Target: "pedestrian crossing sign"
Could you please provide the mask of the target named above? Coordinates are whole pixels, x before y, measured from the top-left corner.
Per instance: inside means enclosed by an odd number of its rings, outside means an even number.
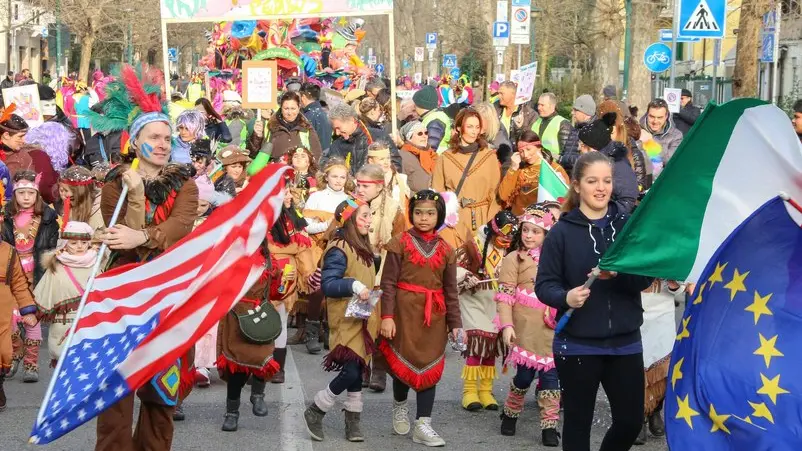
[[[678,36],[683,37],[694,37],[720,39],[724,37],[726,26],[726,0],[681,0],[680,6],[678,30]]]

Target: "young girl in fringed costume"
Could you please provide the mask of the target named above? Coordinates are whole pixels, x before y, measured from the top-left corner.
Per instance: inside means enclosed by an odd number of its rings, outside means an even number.
[[[347,397],[344,403],[346,439],[353,442],[365,441],[360,426],[360,418],[362,410],[362,376],[364,368],[368,365],[375,348],[374,341],[378,334],[379,319],[375,308],[368,320],[345,316],[348,303],[356,295],[363,301],[367,301],[374,286],[376,270],[368,234],[370,228],[371,214],[368,205],[359,200],[348,199],[337,207],[335,218],[340,227],[333,235],[324,254],[322,269],[322,289],[327,298],[327,306],[330,329],[332,350],[323,361],[326,371],[340,371],[327,387],[315,394],[313,403],[307,408],[304,414],[308,432],[313,440],[320,441],[324,439],[322,419],[334,406],[337,396],[347,390]]]
[[[94,231],[92,226],[84,222],[70,221],[66,225],[61,235],[60,246],[55,252],[49,252],[43,255],[42,262],[45,269],[44,275],[33,291],[39,312],[38,316],[41,322],[50,323],[48,335],[48,347],[52,367],[54,367],[61,354],[64,340],[71,325],[75,318],[75,313],[98,256],[97,249],[93,248],[91,242]]]
[[[499,290],[495,297],[502,331],[503,340],[508,349],[506,365],[515,366],[517,370],[501,415],[501,434],[509,436],[515,435],[517,420],[524,407],[525,396],[535,378],[539,378],[538,402],[540,409],[540,423],[543,445],[553,447],[559,446],[559,435],[556,428],[559,420],[559,403],[560,393],[552,349],[556,310],[541,303],[534,294],[534,282],[543,242],[554,221],[551,214],[529,207],[520,215],[520,229],[512,246],[516,249],[504,258],[499,274]]]
[[[24,273],[16,250],[8,243],[0,241],[0,413],[6,408],[6,397],[3,387],[5,378],[11,369],[13,349],[12,342],[12,329],[16,315],[20,315],[23,322],[28,326],[37,325],[36,309],[28,280]]]
[[[271,295],[271,300],[282,318],[282,333],[275,341],[274,358],[280,366],[279,370],[273,377],[271,382],[279,384],[285,381],[284,366],[286,357],[287,333],[287,317],[297,299],[299,292],[306,293],[310,291],[308,281],[309,277],[316,271],[316,264],[312,250],[312,241],[304,230],[307,224],[300,212],[294,207],[294,200],[288,188],[285,192],[283,208],[268,237],[268,245],[271,255],[275,258],[277,269],[281,271],[282,276],[275,280],[281,284],[276,288],[277,296]],[[287,178],[293,178],[292,171],[288,171]]]
[[[460,310],[467,340],[467,349],[463,354],[466,359],[461,376],[464,382],[462,405],[465,410],[474,411],[482,409],[497,410],[499,405],[492,394],[493,380],[496,376],[495,360],[501,353],[496,317],[496,305],[494,297],[498,287],[497,278],[501,264],[518,226],[518,219],[510,211],[501,211],[496,214],[487,225],[481,227],[474,237],[468,237],[464,245],[457,250],[458,265],[457,278],[460,288]]]
[[[20,257],[23,269],[32,288],[38,283],[44,271],[41,265],[41,258],[44,252],[56,248],[59,236],[59,226],[55,211],[44,203],[39,192],[39,177],[32,171],[25,170],[16,173],[14,177],[14,199],[6,205],[2,234],[4,242],[13,243]],[[25,324],[24,328],[25,338],[22,340],[19,329],[12,337],[14,345],[14,364],[9,377],[14,377],[21,360],[24,367],[23,382],[38,382],[38,364],[39,346],[42,339],[41,324],[32,325]]]
[[[346,193],[353,190],[353,183],[350,179],[348,168],[342,159],[333,158],[328,161],[317,182],[319,190],[310,195],[303,210],[303,215],[307,222],[306,230],[313,241],[314,262],[318,264],[327,245],[330,229],[336,208],[350,196]],[[307,311],[308,320],[300,326],[295,336],[289,340],[288,344],[296,344],[305,343],[308,352],[315,355],[321,351],[320,339],[322,314],[323,294],[321,290],[317,290],[308,296]]]
[[[268,416],[268,408],[264,400],[266,383],[279,369],[279,365],[273,357],[274,343],[258,343],[247,340],[242,332],[238,316],[247,314],[267,301],[268,281],[281,277],[274,258],[270,256],[265,242],[259,254],[265,261],[265,270],[262,276],[248,291],[245,295],[219,323],[217,341],[217,366],[219,375],[227,384],[226,411],[221,431],[232,432],[238,430],[238,425],[241,391],[250,377],[251,381],[251,392],[250,399],[253,415],[260,417]],[[268,266],[267,258],[271,258],[271,262]]]
[[[100,193],[95,184],[94,175],[87,169],[78,165],[70,167],[61,174],[58,185],[59,195],[62,202],[62,224],[63,228],[70,220],[89,224],[94,231],[105,226],[100,208]]]
[[[456,282],[457,265],[454,251],[436,232],[445,222],[446,208],[443,196],[429,189],[417,192],[410,200],[408,212],[413,228],[393,238],[386,247],[387,252],[381,279],[382,296],[381,305],[382,316],[380,349],[387,361],[393,380],[393,432],[405,436],[410,430],[407,402],[410,387],[417,392],[417,410],[413,442],[432,446],[445,446],[445,441],[430,427],[436,387],[444,371],[446,342],[449,331],[456,342],[462,326]]]
[[[234,180],[236,192],[239,193],[247,184],[248,176],[246,171],[246,167],[251,160],[247,153],[234,146],[226,146],[220,153],[221,162],[225,171],[230,178]]]
[[[195,377],[195,382],[198,387],[208,387],[211,381],[210,376],[210,369],[215,367],[217,359],[217,351],[216,342],[218,331],[218,327],[216,323],[196,344],[194,365],[196,370]],[[207,175],[203,174],[194,180],[198,188],[198,216],[194,223],[193,230],[202,224],[208,217],[214,209],[228,202],[232,198],[228,194],[216,191]]]

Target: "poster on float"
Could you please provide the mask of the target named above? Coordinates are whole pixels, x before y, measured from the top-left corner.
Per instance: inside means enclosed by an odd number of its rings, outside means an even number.
[[[2,92],[4,107],[8,108],[12,103],[16,105],[15,114],[23,118],[30,128],[36,127],[44,122],[43,114],[41,106],[38,88],[36,84],[21,86],[3,89]]]

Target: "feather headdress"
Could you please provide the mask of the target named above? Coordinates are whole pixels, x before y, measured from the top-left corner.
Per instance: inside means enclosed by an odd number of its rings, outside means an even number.
[[[101,114],[91,110],[88,114],[93,129],[102,132],[107,132],[127,130],[133,126],[137,120],[146,114],[153,113],[168,116],[167,104],[162,99],[162,86],[163,76],[159,70],[142,64],[136,68],[129,65],[124,65],[119,74],[115,74],[115,79],[105,86],[106,98],[100,105]]]

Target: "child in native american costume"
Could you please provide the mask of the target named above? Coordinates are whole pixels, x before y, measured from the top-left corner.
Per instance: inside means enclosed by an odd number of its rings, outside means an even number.
[[[20,258],[23,270],[31,287],[35,286],[41,278],[44,271],[41,266],[41,258],[45,252],[56,248],[58,240],[59,228],[55,211],[45,204],[39,192],[39,176],[32,171],[24,170],[16,173],[14,177],[14,198],[6,206],[2,234],[3,241],[13,244]],[[39,346],[42,340],[41,326],[38,322],[33,325],[25,324],[22,331],[18,326],[12,337],[14,348],[14,360],[9,377],[13,377],[22,362],[24,368],[23,381],[31,383],[38,381],[38,366]],[[24,339],[20,336],[24,331]]]
[[[266,241],[259,254],[265,260],[265,270],[262,276],[248,291],[245,295],[219,323],[217,339],[217,367],[219,375],[227,384],[226,412],[221,430],[231,432],[238,430],[239,411],[242,390],[250,377],[251,383],[250,399],[253,414],[258,417],[266,417],[269,409],[264,401],[266,381],[274,376],[279,370],[280,366],[273,356],[275,346],[273,341],[258,341],[247,339],[243,324],[253,320],[244,318],[273,308],[269,298],[273,293],[269,285],[271,280],[281,279],[282,275],[279,271],[274,257],[269,253]],[[264,331],[263,327],[280,332],[282,328],[277,319],[275,322],[263,321],[260,326],[260,333],[271,333]],[[253,332],[249,331],[247,336],[253,336]],[[268,257],[272,261],[268,264]]]
[[[100,193],[95,184],[95,180],[92,172],[82,166],[75,165],[68,168],[61,174],[58,184],[60,198],[62,202],[62,228],[70,221],[88,223],[94,231],[105,226],[100,209]]]
[[[234,146],[226,146],[220,153],[220,158],[224,170],[230,178],[234,180],[237,194],[247,185],[248,175],[245,169],[248,164],[251,160],[247,153]]]
[[[202,336],[196,344],[194,365],[196,370],[195,377],[195,382],[198,387],[207,387],[211,384],[210,369],[216,367],[217,355],[217,347],[216,342],[218,331],[218,327],[216,323],[207,333]],[[195,220],[193,230],[202,224],[208,217],[214,209],[228,202],[232,198],[228,194],[216,191],[211,181],[205,173],[194,180],[198,188],[198,208],[197,212],[198,216]]]
[[[166,106],[160,97],[158,86],[163,78],[161,72],[144,68],[140,71],[126,65],[117,79],[109,84],[101,113],[90,112],[93,129],[103,132],[128,131],[130,150],[123,155],[125,162],[108,173],[101,194],[101,211],[105,224],[109,223],[122,192],[124,182],[129,188],[117,226],[104,231],[100,237],[112,250],[106,269],[152,260],[191,232],[198,208],[198,191],[189,165],[169,164],[172,130]],[[171,362],[138,389],[136,395],[142,400],[135,432],[131,434],[135,397],[132,393],[116,402],[97,417],[97,436],[96,451],[116,451],[122,449],[171,449],[174,424],[173,414],[179,401],[187,396],[193,385],[194,377],[192,348],[188,353]],[[129,164],[135,156],[140,162],[136,171]],[[164,377],[168,373],[179,374],[177,378]]]
[[[495,294],[498,290],[497,280],[500,267],[518,227],[518,219],[510,211],[501,211],[496,214],[487,225],[481,227],[474,237],[469,237],[457,251],[457,280],[460,287],[460,308],[463,325],[467,339],[467,349],[463,354],[466,359],[462,372],[462,378],[464,382],[462,405],[464,409],[471,411],[483,409],[498,410],[498,404],[492,394],[493,380],[496,376],[495,360],[502,353],[497,329]]]
[[[356,296],[363,302],[368,301],[375,284],[376,271],[373,252],[369,239],[371,214],[368,205],[359,200],[347,199],[336,208],[335,219],[340,227],[333,235],[324,254],[322,268],[322,289],[327,298],[327,306],[330,329],[331,352],[324,359],[324,368],[328,371],[339,371],[338,375],[322,390],[316,393],[313,403],[307,408],[304,414],[308,432],[313,440],[320,441],[324,438],[322,422],[326,413],[333,408],[338,395],[347,390],[347,398],[344,403],[346,439],[353,442],[365,441],[359,424],[362,408],[362,376],[364,368],[369,365],[375,346],[374,341],[378,334],[379,318],[374,308],[367,320],[346,316],[347,305]]]
[[[0,242],[0,412],[6,408],[6,397],[3,387],[4,380],[11,370],[13,349],[12,342],[12,325],[14,324],[15,310],[21,315],[23,321],[28,327],[37,324],[35,303],[29,287],[29,282],[23,270],[17,251],[9,244],[5,242]]]
[[[405,216],[398,202],[393,199],[387,187],[383,168],[376,164],[368,164],[359,169],[356,175],[357,181],[356,196],[369,204],[372,216],[370,233],[369,235],[374,254],[374,259],[379,267],[379,271],[377,275],[377,286],[381,279],[382,263],[386,254],[385,247],[393,237],[402,233],[406,230],[406,221]],[[368,372],[363,379],[363,384],[375,392],[383,392],[386,388],[386,378],[387,364],[382,354],[378,350],[372,361],[373,369],[368,368]]]
[[[310,195],[303,210],[303,215],[307,222],[306,230],[313,241],[314,262],[318,264],[327,245],[330,229],[336,208],[350,196],[346,193],[352,190],[352,183],[349,176],[349,170],[342,159],[331,158],[328,162],[319,177],[317,184],[319,190]],[[320,339],[322,314],[323,294],[321,290],[317,290],[307,296],[306,322],[304,316],[303,310],[297,310],[299,326],[296,335],[288,340],[289,345],[305,343],[308,352],[315,355],[321,351]]]
[[[286,357],[287,333],[287,317],[298,297],[299,293],[310,293],[309,279],[317,268],[312,249],[313,245],[311,240],[304,230],[307,224],[300,212],[295,208],[294,200],[288,189],[284,193],[285,197],[282,210],[268,237],[268,247],[282,276],[276,279],[276,295],[271,295],[271,300],[282,318],[282,328],[281,335],[275,341],[274,357],[280,367],[279,371],[273,376],[271,382],[279,384],[285,381],[284,366]]]
[[[85,222],[69,221],[61,234],[60,247],[54,252],[49,252],[43,255],[42,261],[45,271],[34,291],[40,321],[50,324],[48,335],[48,347],[52,367],[54,367],[61,354],[64,340],[71,325],[75,318],[75,313],[98,256],[98,250],[92,247],[93,227]]]
[[[686,284],[671,280],[655,279],[652,285],[642,292],[643,322],[641,329],[645,378],[645,402],[644,411],[646,420],[635,443],[640,444],[645,444],[648,438],[648,431],[655,437],[663,437],[665,433],[664,422],[662,414],[671,355],[676,336],[675,309],[677,302],[682,300],[686,288]]]
[[[417,192],[409,202],[409,218],[413,228],[393,238],[385,247],[387,254],[381,278],[382,298],[382,315],[380,348],[388,363],[393,379],[393,432],[405,436],[411,429],[408,414],[407,400],[410,387],[417,392],[417,410],[413,442],[432,446],[444,446],[445,442],[430,426],[437,384],[443,375],[447,337],[449,330],[456,342],[462,326],[456,282],[457,265],[454,250],[436,233],[445,221],[446,209],[444,199],[440,194],[428,189]]]
[[[504,344],[508,347],[507,365],[516,367],[516,374],[510,385],[510,390],[501,415],[501,434],[509,436],[515,435],[517,421],[524,407],[525,396],[535,378],[539,379],[538,399],[543,445],[552,447],[559,446],[559,435],[557,431],[560,393],[552,349],[556,310],[541,303],[534,292],[534,283],[543,242],[554,221],[550,213],[530,207],[519,217],[520,227],[513,244],[514,250],[504,258],[499,273],[499,289],[495,297]]]

